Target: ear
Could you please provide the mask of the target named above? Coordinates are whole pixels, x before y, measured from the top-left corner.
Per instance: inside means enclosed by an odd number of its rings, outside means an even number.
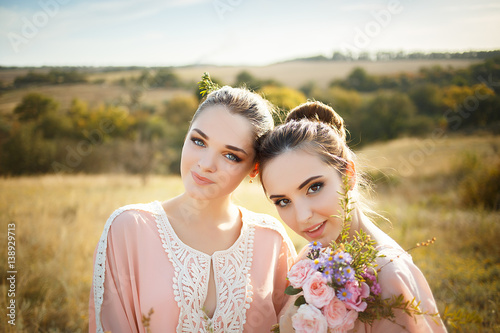
[[[348,161],[346,167],[346,175],[347,175],[350,188],[351,189],[353,189],[356,183],[356,172],[354,163],[352,161]]]
[[[256,162],[254,167],[250,173],[249,174],[250,177],[252,178],[257,176],[259,172],[259,164],[260,163]]]

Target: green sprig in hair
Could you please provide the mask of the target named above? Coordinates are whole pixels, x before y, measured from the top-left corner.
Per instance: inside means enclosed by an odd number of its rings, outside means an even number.
[[[212,81],[208,72],[204,72],[202,76],[200,81],[198,82],[198,86],[200,91],[200,95],[203,96],[221,88],[220,86]]]

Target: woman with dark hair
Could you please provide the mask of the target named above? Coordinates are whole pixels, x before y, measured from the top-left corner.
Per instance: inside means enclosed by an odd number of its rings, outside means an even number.
[[[319,102],[308,102],[297,107],[290,112],[284,124],[274,129],[263,141],[259,149],[260,175],[261,181],[266,193],[275,205],[280,216],[285,223],[298,234],[311,242],[321,243],[326,246],[332,242],[339,242],[344,226],[343,222],[339,217],[340,206],[339,201],[345,178],[349,186],[348,194],[352,218],[350,225],[348,241],[356,232],[363,231],[376,241],[376,248],[381,256],[376,259],[380,270],[378,277],[382,298],[401,295],[408,301],[420,301],[419,310],[432,314],[438,313],[434,299],[426,279],[407,253],[392,239],[372,223],[366,213],[359,190],[360,177],[356,173],[355,156],[346,143],[346,137],[343,119],[330,107]],[[403,311],[395,309],[395,318],[375,320],[371,326],[354,319],[344,328],[350,332],[446,332],[445,328],[439,317],[430,315],[409,316]],[[293,332],[291,317],[298,311],[292,300],[280,322],[280,332]]]

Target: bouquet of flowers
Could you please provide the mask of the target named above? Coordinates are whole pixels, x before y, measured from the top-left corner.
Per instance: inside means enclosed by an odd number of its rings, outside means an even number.
[[[348,195],[349,187],[348,180],[344,179],[344,191],[340,200],[342,215],[338,216],[343,222],[343,230],[337,241],[324,248],[320,242],[311,242],[309,251],[306,258],[296,263],[289,271],[288,278],[290,285],[284,292],[289,295],[296,295],[302,292],[295,302],[295,306],[299,307],[296,314],[292,316],[292,324],[296,332],[335,333],[345,332],[353,328],[356,320],[369,324],[375,320],[384,318],[394,322],[394,309],[401,309],[410,316],[424,314],[419,308],[419,304],[413,300],[409,301],[404,299],[403,295],[382,299],[380,286],[377,281],[377,270],[375,261],[377,257],[382,257],[375,248],[376,243],[362,230],[349,237],[350,224],[351,220]],[[279,325],[272,330],[279,333]]]

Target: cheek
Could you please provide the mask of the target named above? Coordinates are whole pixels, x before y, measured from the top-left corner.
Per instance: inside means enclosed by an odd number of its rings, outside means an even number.
[[[335,188],[331,189],[331,190],[323,192],[317,203],[318,210],[320,210],[323,215],[340,215],[340,204],[339,202],[340,198]]]
[[[229,188],[230,190],[234,190],[241,182],[248,173],[246,168],[242,165],[236,164],[231,164],[224,161],[220,161],[216,174],[214,175],[219,185],[225,188]]]
[[[190,147],[188,142],[185,142],[181,152],[181,165],[183,165],[191,163],[194,158],[194,157],[196,154],[195,150],[191,147]]]
[[[248,162],[232,163],[226,160],[222,160],[220,164],[219,170],[226,175],[234,180],[234,182],[240,183],[244,177],[250,173],[252,165]]]
[[[283,222],[294,231],[297,233],[299,233],[298,223],[297,225],[293,211],[290,207],[285,209],[278,209],[278,213]]]
[[[224,163],[222,168],[228,175],[235,176],[239,176],[245,169],[242,164],[237,164],[229,163],[225,161],[223,161]]]

